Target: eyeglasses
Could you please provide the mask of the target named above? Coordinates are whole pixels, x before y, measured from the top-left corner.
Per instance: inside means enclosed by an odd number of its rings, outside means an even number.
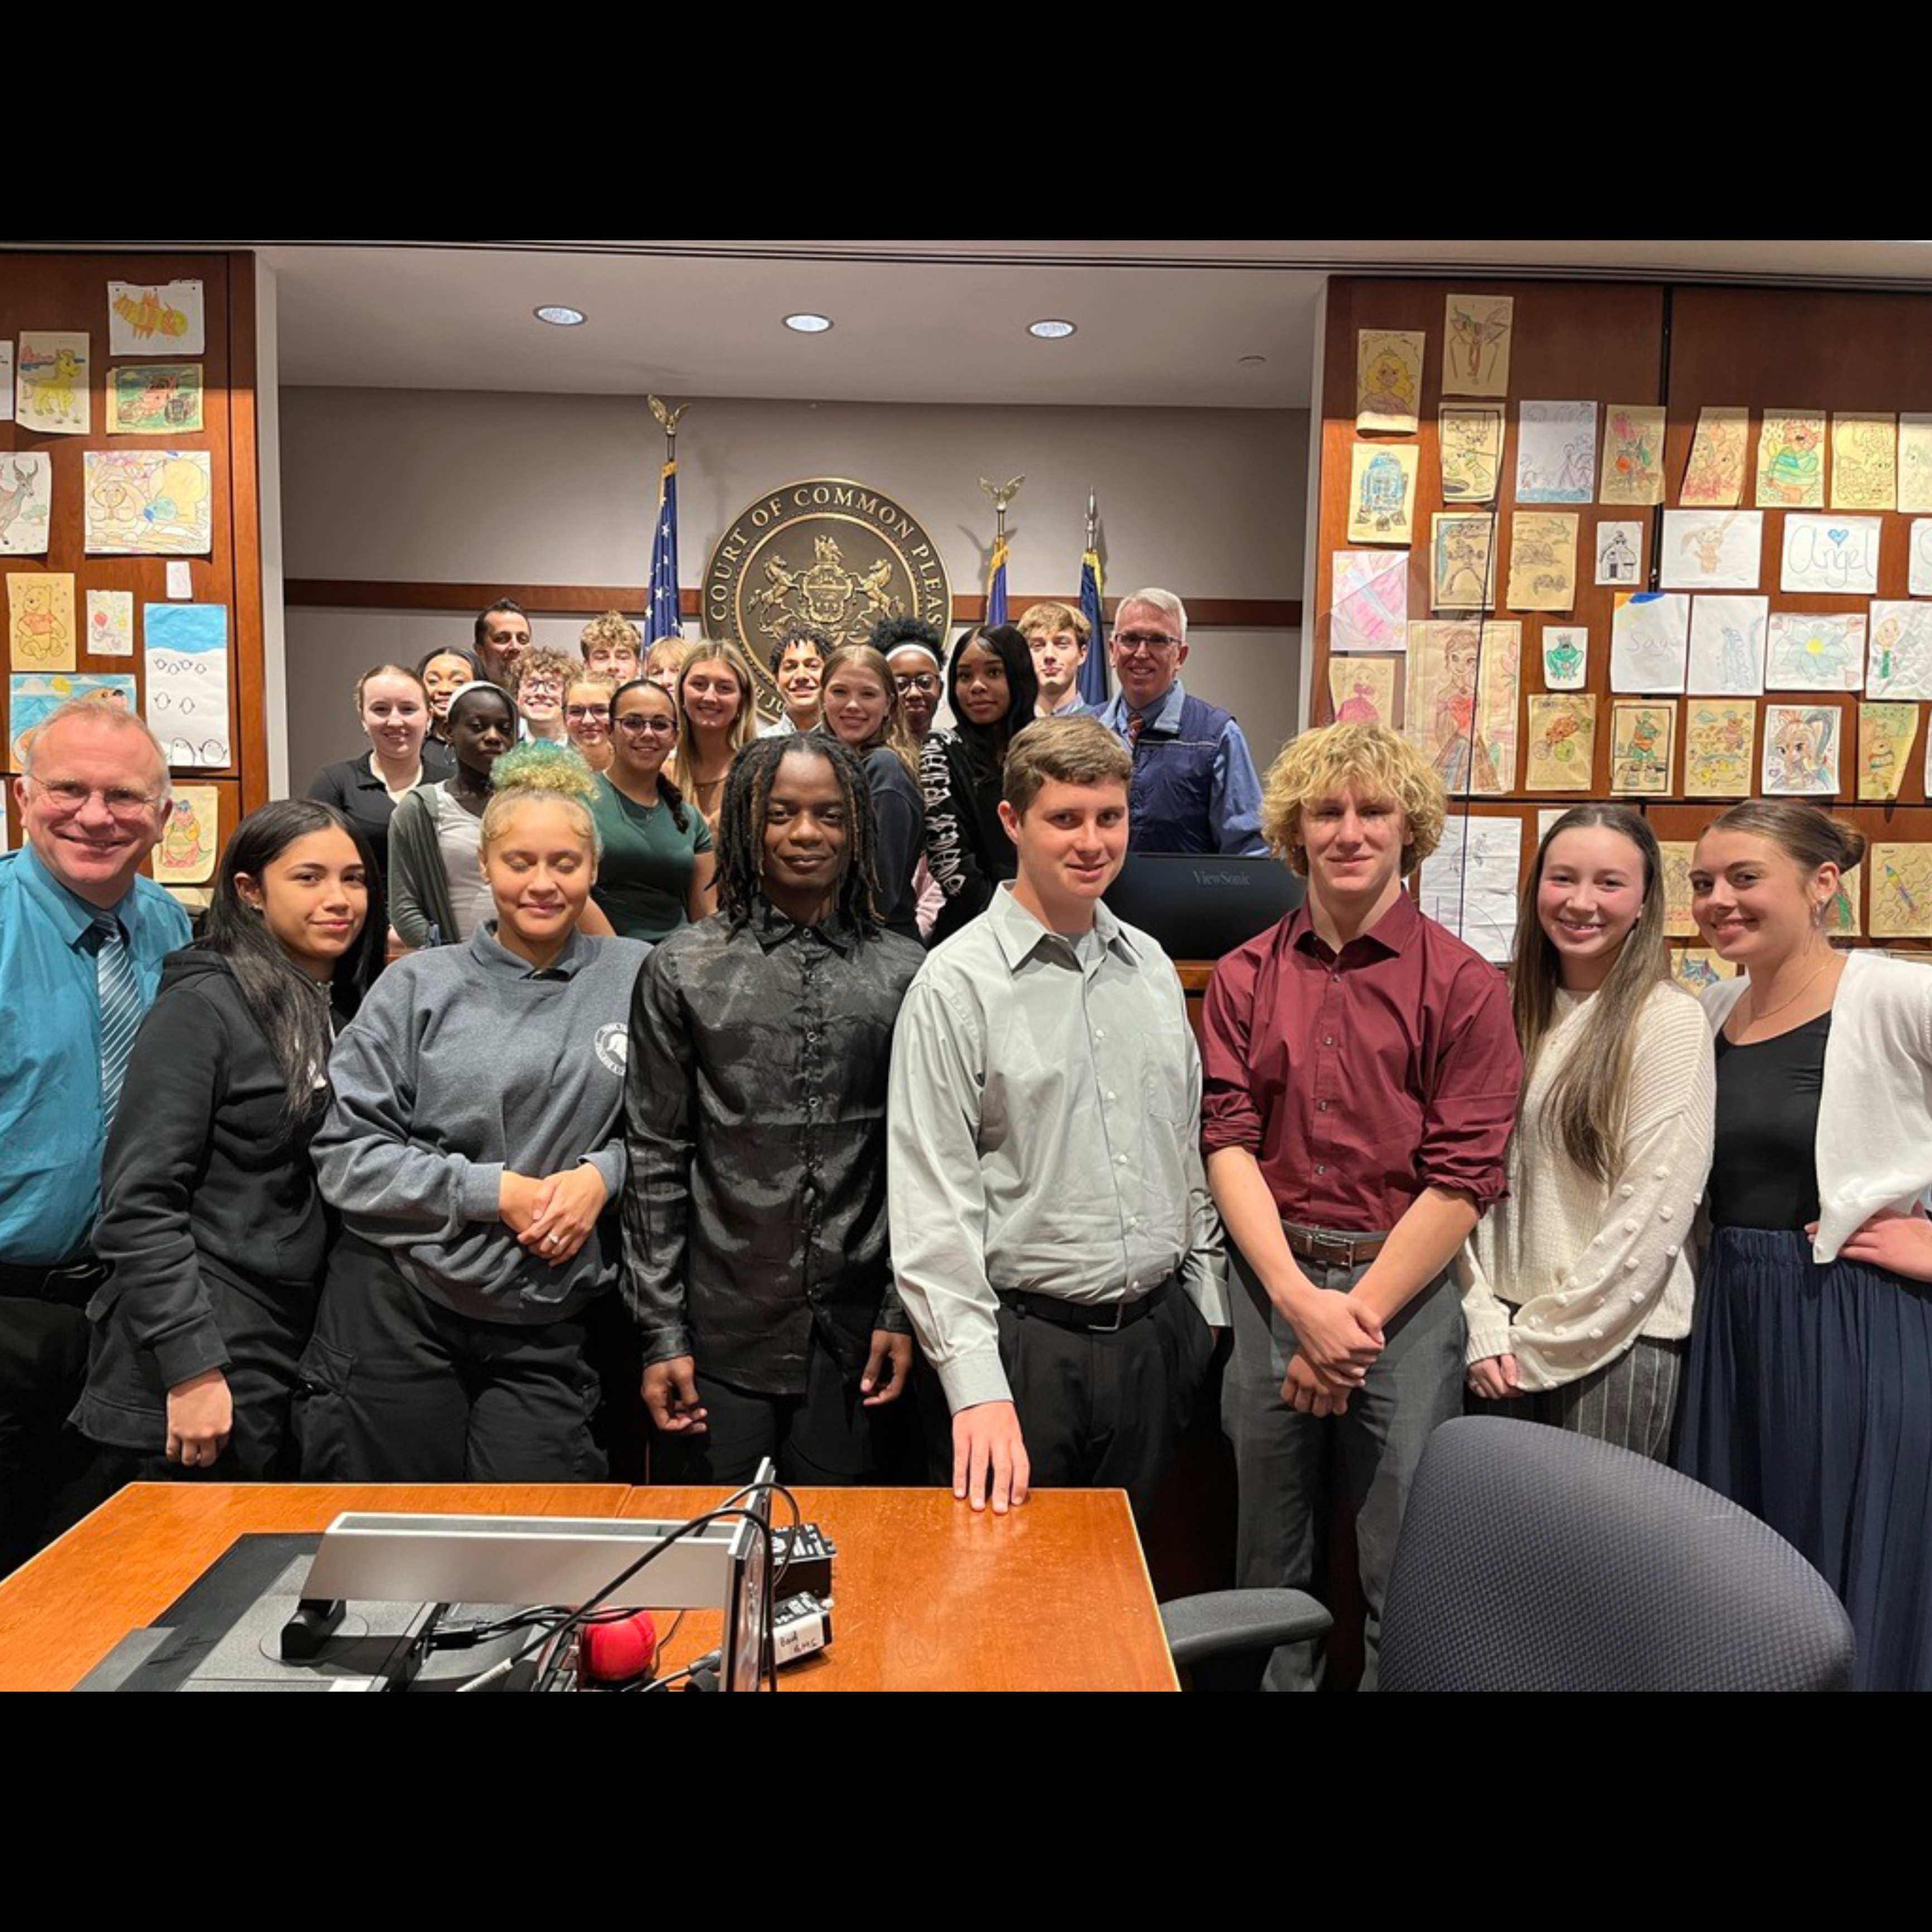
[[[619,718],[615,722],[616,728],[631,736],[655,735],[674,736],[678,728],[676,718],[631,714]]]
[[[1130,656],[1144,650],[1150,654],[1157,654],[1162,650],[1178,646],[1181,641],[1180,638],[1165,634],[1138,632],[1117,632],[1114,633],[1113,643],[1124,653]]]
[[[568,721],[580,722],[592,720],[608,720],[610,716],[610,708],[608,704],[590,704],[587,705],[572,705],[566,706],[565,714]]]
[[[937,674],[920,673],[904,674],[895,674],[894,682],[902,693],[911,691],[928,694],[937,694],[940,687],[940,680]]]
[[[83,810],[92,799],[99,798],[111,814],[118,820],[136,820],[148,814],[160,801],[159,796],[130,788],[95,788],[74,782],[45,782],[30,777],[27,782],[38,787],[59,814],[68,816]]]
[[[558,699],[562,696],[562,687],[554,681],[540,679],[525,679],[518,687],[518,697],[525,700],[541,698]]]

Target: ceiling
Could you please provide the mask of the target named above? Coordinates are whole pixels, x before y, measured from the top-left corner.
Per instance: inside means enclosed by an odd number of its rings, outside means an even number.
[[[1840,281],[1865,286],[1919,286],[1932,276],[1932,244],[1913,241],[650,242],[508,240],[481,242],[251,242],[144,245],[255,247],[278,272],[281,380],[286,385],[735,396],[850,400],[1294,408],[1309,406],[1316,297],[1325,274],[1336,268],[1436,273],[1465,267],[1492,272]],[[574,329],[541,324],[531,311],[548,302],[580,308],[590,320]],[[836,327],[814,338],[787,331],[782,317],[802,309],[832,316]],[[1025,325],[1045,316],[1075,321],[1078,334],[1058,343],[1032,339]]]

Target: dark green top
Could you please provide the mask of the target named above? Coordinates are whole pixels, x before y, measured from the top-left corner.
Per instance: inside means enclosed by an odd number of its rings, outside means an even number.
[[[641,808],[616,789],[604,774],[596,775],[596,795],[591,808],[603,848],[592,896],[620,936],[656,943],[686,922],[687,895],[696,856],[714,849],[710,830],[693,802],[686,801],[684,830],[676,828],[670,806],[664,802]]]

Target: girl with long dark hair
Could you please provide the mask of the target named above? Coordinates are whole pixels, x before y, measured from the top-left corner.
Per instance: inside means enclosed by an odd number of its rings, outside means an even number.
[[[1714,1077],[1708,1027],[1697,1002],[1668,978],[1660,848],[1647,821],[1629,806],[1592,802],[1565,812],[1545,836],[1521,898],[1510,991],[1526,1072],[1509,1156],[1509,1192],[1477,1224],[1458,1262],[1468,1332],[1468,1386],[1475,1397],[1659,1458],[1667,1454],[1695,1289],[1688,1234],[1711,1162]]]
[[[300,1359],[313,1328],[325,1261],[326,1219],[309,1148],[329,1098],[326,1069],[336,1028],[352,1016],[382,959],[385,925],[369,843],[344,814],[320,801],[285,800],[263,806],[244,820],[228,842],[202,937],[167,960],[159,992],[131,1049],[124,1089],[138,1103],[121,1109],[106,1150],[97,1250],[111,1271],[88,1311],[94,1328],[89,1377],[74,1423],[133,1477],[213,1472],[224,1480],[261,1480],[293,1474],[290,1408]]]
[[[956,723],[930,732],[920,748],[920,775],[926,806],[925,850],[932,874],[945,894],[945,904],[932,928],[930,943],[938,944],[986,908],[995,885],[1016,875],[1015,848],[999,820],[1004,761],[1012,737],[1034,718],[1038,686],[1030,648],[1016,626],[980,626],[962,634],[952,652],[946,681]]]
[[[590,807],[602,846],[593,900],[622,936],[656,942],[686,922],[710,914],[715,854],[711,828],[667,773],[677,742],[681,717],[674,698],[652,680],[637,677],[618,688],[611,701],[613,759],[607,771],[598,774]]]

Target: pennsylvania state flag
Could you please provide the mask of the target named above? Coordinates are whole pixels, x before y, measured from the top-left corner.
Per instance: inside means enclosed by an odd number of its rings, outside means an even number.
[[[988,626],[1001,625],[1008,622],[1007,563],[1010,547],[1003,537],[998,541],[991,562],[986,620]]]
[[[646,646],[660,638],[681,636],[681,610],[678,575],[676,461],[667,461],[662,467],[659,510],[652,550],[646,640]]]
[[[1102,610],[1102,566],[1097,551],[1090,547],[1083,555],[1079,602],[1081,610],[1091,628],[1088,649],[1078,674],[1079,695],[1083,703],[1100,708],[1108,702],[1110,683]]]

